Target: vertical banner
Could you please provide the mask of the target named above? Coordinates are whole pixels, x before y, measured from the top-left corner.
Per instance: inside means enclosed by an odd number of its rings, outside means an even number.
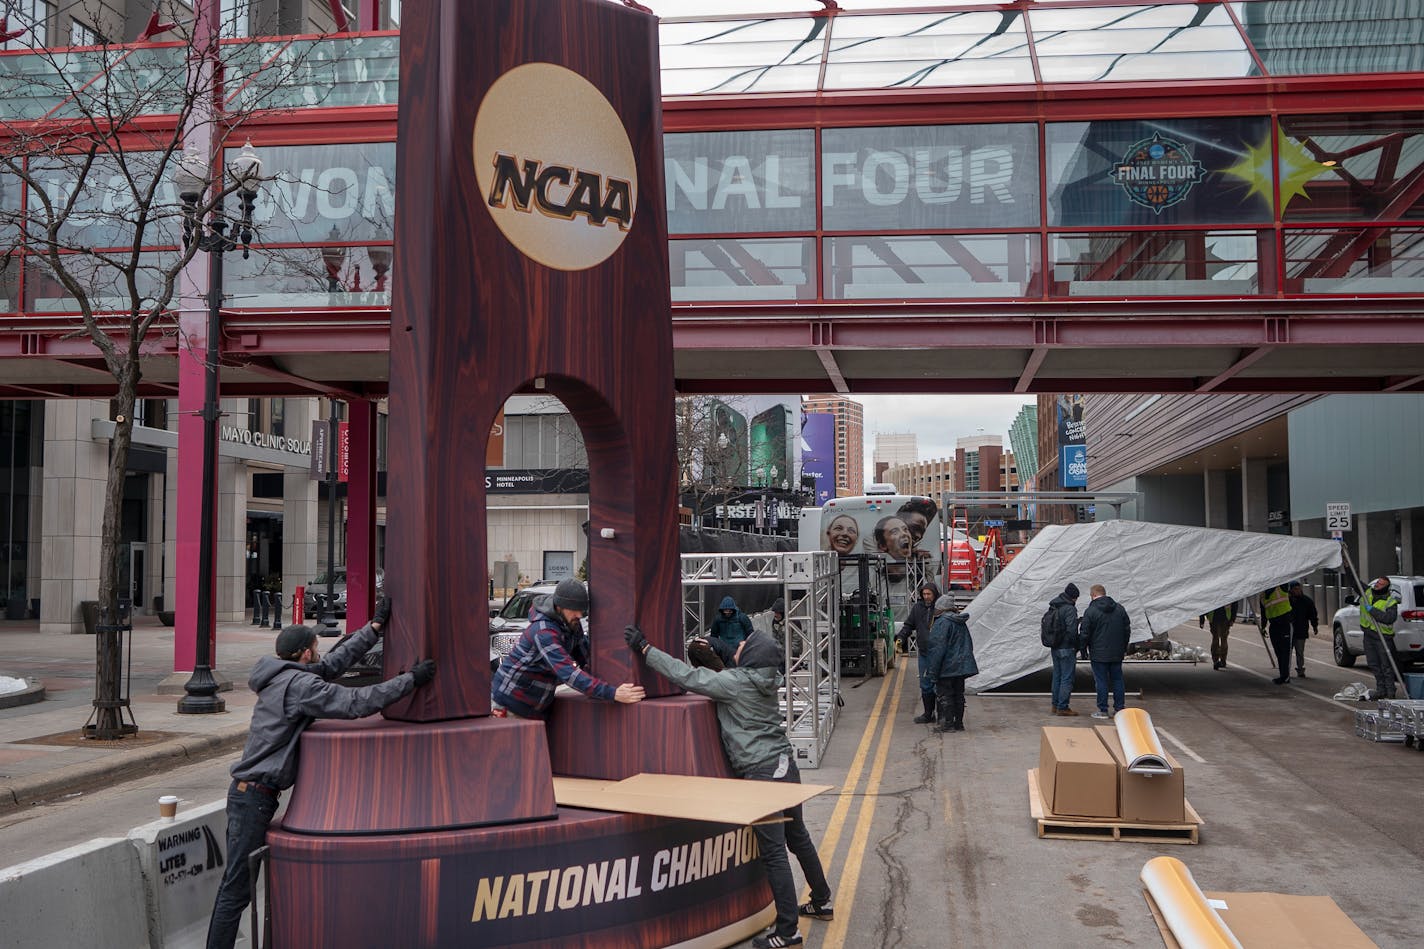
[[[310,465],[310,479],[315,480],[324,480],[327,476],[330,459],[330,446],[328,438],[330,430],[329,423],[325,419],[312,420],[312,431]]]
[[[1084,416],[1084,403],[1082,394],[1058,395],[1056,401],[1058,432],[1060,487],[1087,487],[1086,460],[1086,422]],[[1075,475],[1069,473],[1069,447],[1082,449],[1071,456],[1080,469]]]
[[[350,441],[349,422],[338,422],[337,448],[338,476],[337,480],[342,483],[348,483],[350,472]]]
[[[818,506],[836,497],[835,460],[835,417],[828,413],[807,413],[802,418],[801,445],[802,477],[812,479],[814,483],[814,504]]]

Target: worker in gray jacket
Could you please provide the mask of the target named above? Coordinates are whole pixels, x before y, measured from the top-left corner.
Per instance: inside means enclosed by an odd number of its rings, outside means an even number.
[[[232,780],[227,799],[227,864],[219,886],[207,938],[207,949],[233,949],[242,913],[252,897],[247,858],[265,843],[265,835],[278,806],[280,793],[295,783],[300,734],[317,718],[352,719],[369,716],[434,679],[435,663],[428,659],[416,662],[411,670],[386,681],[361,688],[347,688],[332,683],[375,644],[390,617],[390,600],[380,599],[371,622],[320,658],[316,628],[298,624],[285,627],[276,638],[275,656],[263,656],[256,662],[247,684],[257,695],[247,741],[241,757],[231,770]]]
[[[652,646],[637,626],[627,626],[624,637],[633,651],[643,657],[649,668],[687,690],[715,699],[723,746],[733,770],[744,779],[800,783],[799,772],[781,720],[777,690],[783,653],[767,633],[755,631],[738,645],[731,664],[721,671],[694,667]],[[774,928],[752,940],[757,949],[800,945],[804,941],[798,930],[798,915],[825,920],[833,919],[830,889],[814,843],[804,823],[801,805],[783,811],[786,820],[754,824],[760,854],[776,904],[777,918]],[[788,847],[798,860],[810,890],[810,901],[798,907],[795,886],[786,852]]]

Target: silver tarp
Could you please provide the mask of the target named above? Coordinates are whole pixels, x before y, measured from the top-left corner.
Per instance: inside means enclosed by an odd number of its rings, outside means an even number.
[[[1081,614],[1090,601],[1089,587],[1096,582],[1128,610],[1134,642],[1154,637],[1221,605],[1256,595],[1276,584],[1306,576],[1321,568],[1339,568],[1342,559],[1336,541],[1112,519],[1097,523],[1045,527],[975,599],[968,609],[980,675],[969,680],[969,688],[978,691],[994,688],[1032,672],[1052,667],[1049,650],[1040,643],[1040,619],[1049,601],[1071,581],[1081,590],[1077,605]]]

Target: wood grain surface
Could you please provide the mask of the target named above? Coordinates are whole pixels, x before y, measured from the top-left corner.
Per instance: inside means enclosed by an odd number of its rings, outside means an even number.
[[[485,449],[491,425],[508,395],[536,387],[562,400],[582,428],[590,465],[591,673],[615,684],[640,676],[621,639],[623,625],[636,620],[655,644],[678,647],[679,585],[671,333],[655,19],[605,0],[502,0],[480,3],[434,0],[409,6],[403,16],[395,247],[401,276],[394,289],[391,331],[387,588],[397,605],[385,649],[388,672],[429,656],[439,663],[436,681],[385,712],[394,719],[430,721],[488,714],[490,681],[485,604],[487,557]],[[563,65],[592,82],[622,118],[637,166],[637,209],[623,244],[605,262],[584,270],[555,270],[524,256],[497,226],[478,185],[471,143],[477,111],[489,86],[510,69],[532,61]],[[645,682],[653,695],[675,691],[661,680]]]
[[[642,772],[734,778],[725,758],[713,701],[702,697],[686,695],[661,698],[625,706],[591,700],[581,695],[561,695],[556,701],[547,727],[552,773],[562,776],[620,780]]]

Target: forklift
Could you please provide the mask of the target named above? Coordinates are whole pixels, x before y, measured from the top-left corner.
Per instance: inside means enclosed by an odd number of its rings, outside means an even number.
[[[851,592],[842,596],[839,611],[840,675],[865,676],[883,676],[894,661],[895,614],[892,602],[887,560],[883,554],[849,554],[839,558],[843,589],[849,588]]]

